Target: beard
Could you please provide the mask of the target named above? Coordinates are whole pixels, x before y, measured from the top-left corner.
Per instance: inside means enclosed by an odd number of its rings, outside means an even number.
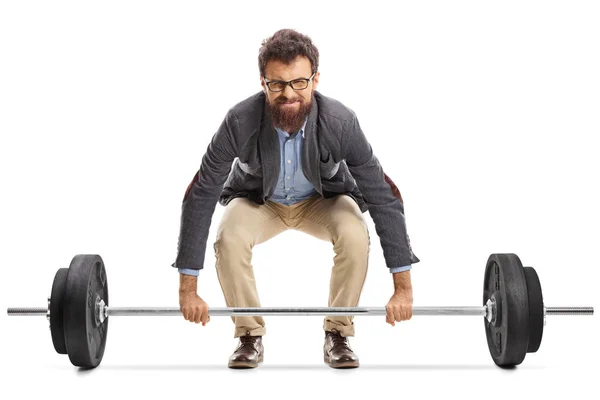
[[[274,104],[270,103],[267,95],[265,98],[266,105],[274,127],[279,128],[291,134],[293,134],[301,128],[306,118],[311,112],[314,97],[312,92],[311,97],[307,103],[303,98],[291,98],[278,97]],[[283,108],[280,104],[296,100],[299,101],[299,108]]]

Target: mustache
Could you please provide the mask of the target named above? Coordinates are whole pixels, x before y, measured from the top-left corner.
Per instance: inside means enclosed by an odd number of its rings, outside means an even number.
[[[278,100],[277,104],[290,104],[295,102],[298,101],[302,102],[302,100],[300,99],[288,100],[290,99],[284,99],[279,101]]]

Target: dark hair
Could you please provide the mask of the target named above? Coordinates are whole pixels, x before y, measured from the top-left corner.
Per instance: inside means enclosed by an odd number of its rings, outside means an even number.
[[[304,56],[308,58],[311,64],[311,74],[318,70],[319,54],[318,50],[309,37],[298,32],[292,29],[281,29],[265,40],[261,43],[261,47],[259,51],[258,61],[260,74],[264,77],[266,66],[268,61],[276,60],[289,64],[295,60],[297,56]]]

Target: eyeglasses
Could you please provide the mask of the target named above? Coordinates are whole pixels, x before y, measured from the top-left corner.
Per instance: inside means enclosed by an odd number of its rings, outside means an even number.
[[[280,92],[284,90],[288,85],[294,90],[302,90],[307,88],[309,81],[313,78],[316,73],[316,71],[308,78],[301,78],[289,81],[285,81],[277,80],[268,81],[263,77],[268,88],[273,92]]]

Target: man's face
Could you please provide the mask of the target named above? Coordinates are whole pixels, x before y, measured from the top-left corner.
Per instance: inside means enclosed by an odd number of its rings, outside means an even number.
[[[266,103],[274,126],[284,130],[290,134],[294,133],[301,128],[305,119],[310,113],[312,107],[313,95],[313,91],[316,90],[320,73],[317,72],[306,88],[301,90],[294,90],[288,84],[283,91],[277,92],[272,92],[267,86],[265,81],[290,81],[301,78],[310,78],[312,74],[311,68],[311,64],[308,58],[299,56],[291,64],[284,64],[283,62],[274,60],[267,63],[265,70],[265,77],[260,77],[262,88],[266,95]]]

